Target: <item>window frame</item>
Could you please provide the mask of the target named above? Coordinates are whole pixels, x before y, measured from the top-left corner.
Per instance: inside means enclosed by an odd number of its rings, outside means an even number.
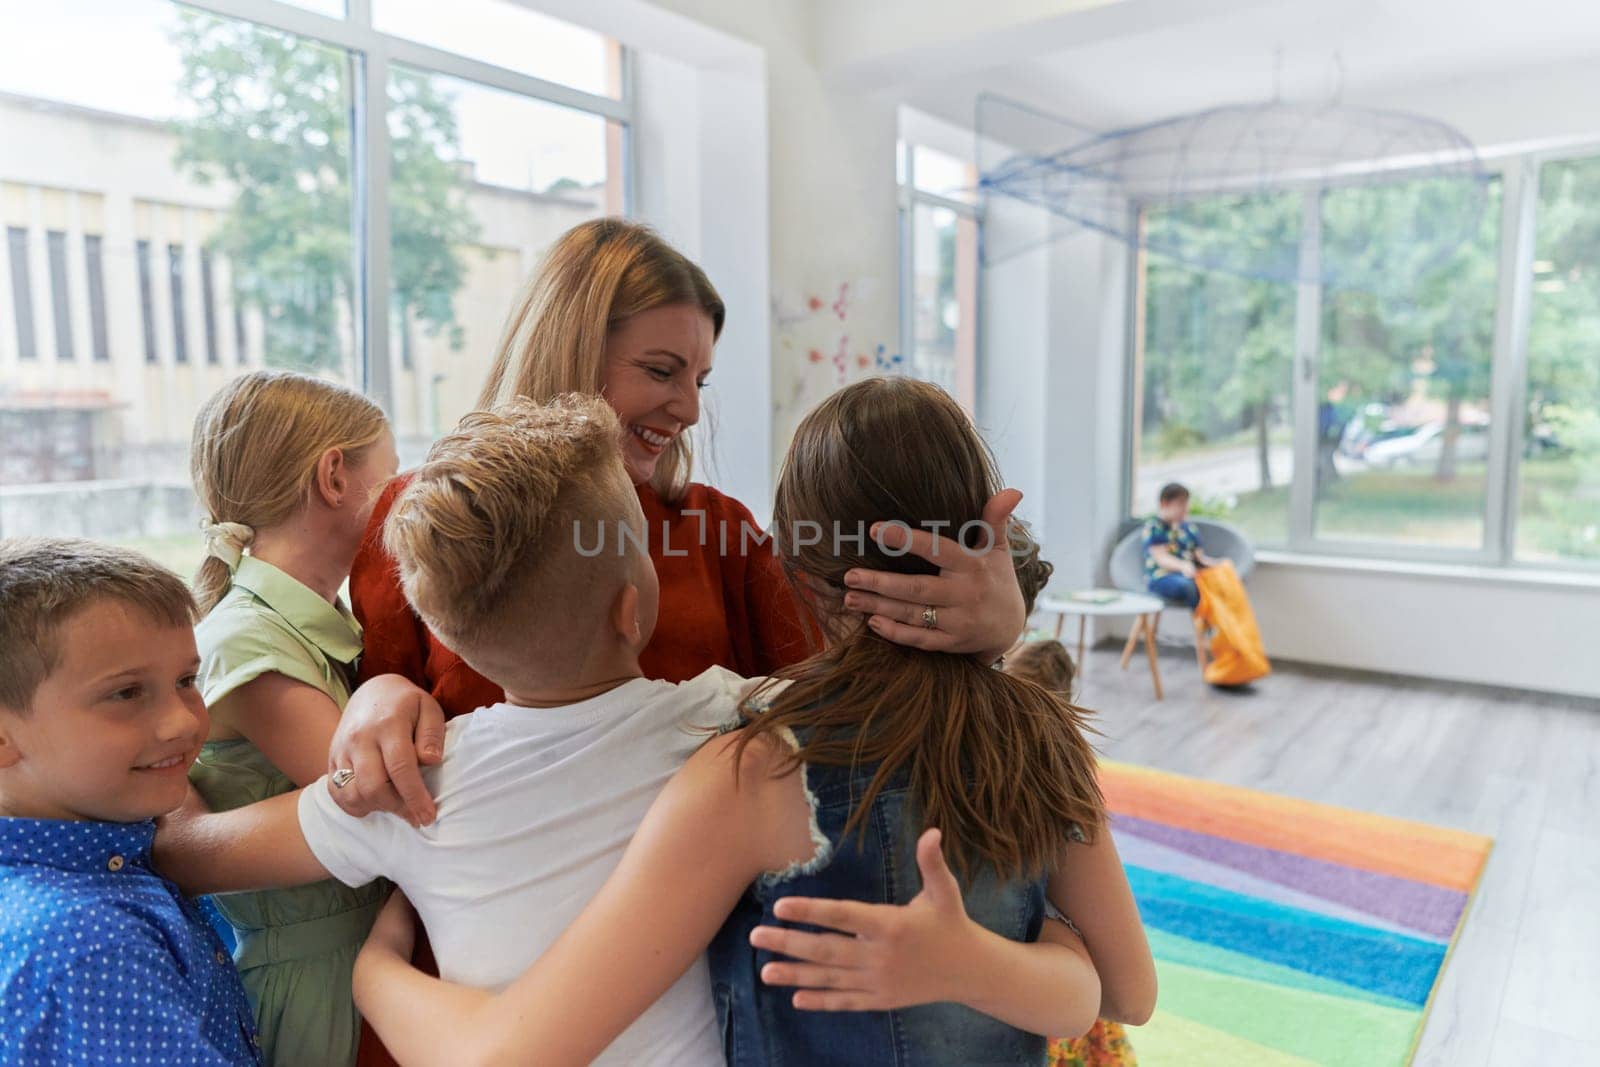
[[[352,237],[361,321],[356,324],[356,361],[360,388],[386,411],[393,411],[393,390],[390,378],[390,150],[386,106],[391,65],[398,64],[430,74],[438,74],[595,115],[616,123],[620,127],[623,213],[631,216],[637,203],[637,172],[633,142],[637,110],[634,50],[620,43],[621,90],[616,98],[591,93],[375,30],[372,18],[372,0],[347,0],[344,18],[328,15],[274,0],[176,0],[185,6],[249,22],[346,51],[351,69],[351,138]]]
[[[152,238],[140,237],[135,239],[134,250],[141,314],[142,358],[145,366],[158,366],[161,361],[157,336],[153,265],[152,259],[154,244]]]
[[[970,220],[975,226],[979,268],[975,296],[971,310],[973,329],[973,396],[969,399],[975,413],[982,403],[982,375],[979,369],[982,359],[982,249],[984,229],[984,214],[981,203],[964,201],[921,190],[916,187],[914,159],[917,142],[901,138],[896,145],[898,163],[899,327],[900,351],[908,374],[915,349],[915,212],[918,207],[943,208],[952,211],[960,219]]]
[[[111,359],[109,345],[104,269],[103,233],[85,233],[84,238],[84,259],[87,284],[86,289],[90,327],[91,363],[109,363]]]
[[[27,227],[6,226],[6,237],[12,301],[14,305],[15,338],[19,362],[36,363],[40,361],[31,272],[30,232]]]
[[[70,279],[72,272],[68,250],[68,235],[65,230],[47,229],[45,233],[47,270],[50,286],[50,295],[56,363],[76,363],[76,347],[74,338]]]
[[[1600,563],[1581,560],[1518,560],[1516,547],[1528,383],[1528,352],[1540,184],[1544,165],[1600,157],[1600,139],[1583,138],[1544,148],[1487,153],[1480,159],[1484,172],[1501,183],[1494,337],[1490,353],[1489,430],[1481,547],[1471,548],[1356,541],[1314,534],[1317,393],[1322,353],[1322,283],[1298,282],[1291,394],[1293,418],[1293,461],[1286,544],[1273,550],[1287,558],[1331,558],[1488,567],[1514,574],[1558,571],[1600,575]],[[1128,257],[1121,496],[1127,519],[1135,518],[1132,497],[1140,431],[1144,341],[1147,251],[1140,242]],[[1321,187],[1303,188],[1301,273],[1314,275],[1321,244]],[[1130,203],[1130,232],[1143,233],[1144,211],[1176,202],[1172,199],[1142,199]],[[1394,181],[1404,181],[1405,171],[1395,171]]]
[[[205,364],[209,366],[221,366],[217,329],[213,255],[209,245],[201,245],[199,252],[199,280],[202,303],[205,349]]]
[[[184,366],[190,364],[187,323],[187,310],[184,298],[185,281],[188,273],[184,245],[176,242],[169,242],[165,244],[168,285],[168,298],[172,327],[172,358],[174,366]]]

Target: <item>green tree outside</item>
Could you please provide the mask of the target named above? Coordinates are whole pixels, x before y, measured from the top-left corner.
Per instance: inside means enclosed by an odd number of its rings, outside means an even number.
[[[311,372],[335,371],[354,382],[354,353],[345,350],[339,337],[360,319],[352,230],[351,86],[355,63],[341,51],[251,24],[183,10],[174,36],[181,58],[180,90],[197,111],[175,124],[180,140],[177,163],[200,183],[227,181],[238,195],[217,232],[214,244],[232,261],[237,299],[262,312],[266,365]],[[466,208],[459,165],[459,132],[451,98],[426,74],[393,68],[386,111],[373,117],[390,125],[391,280],[394,304],[404,330],[414,318],[432,336],[445,331],[460,346],[453,299],[465,279],[459,248],[477,238],[477,226]]]
[[[1358,471],[1339,485],[1318,485],[1318,528],[1371,530],[1379,538],[1463,543],[1481,531],[1486,471],[1481,456],[1461,453],[1465,411],[1486,408],[1490,389],[1499,263],[1500,188],[1452,179],[1342,189],[1322,194],[1322,255],[1337,283],[1324,286],[1319,398],[1349,392],[1351,409],[1370,404],[1386,409],[1422,392],[1443,405],[1443,428],[1436,458],[1426,470]],[[1274,482],[1268,446],[1289,442],[1296,290],[1291,281],[1263,281],[1194,264],[1254,262],[1289,280],[1303,197],[1287,194],[1195,201],[1146,213],[1147,238],[1154,248],[1177,237],[1193,261],[1181,263],[1151,252],[1145,274],[1142,456],[1168,461],[1249,447],[1254,451],[1257,486],[1222,505],[1272,537],[1282,537],[1287,509],[1287,488]],[[1519,555],[1600,557],[1600,159],[1543,167],[1518,535]],[[1420,235],[1444,233],[1476,216],[1477,231],[1442,254]]]

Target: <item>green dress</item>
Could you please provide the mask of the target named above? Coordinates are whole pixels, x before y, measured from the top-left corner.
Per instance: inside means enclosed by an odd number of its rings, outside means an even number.
[[[238,936],[235,960],[254,1011],[266,1064],[287,1067],[337,1067],[354,1063],[361,1024],[350,991],[353,962],[386,894],[388,884],[380,881],[355,890],[331,880],[293,889],[219,895],[213,899]],[[322,690],[342,708],[349,699],[362,630],[342,603],[331,604],[274,566],[247,556],[240,561],[229,592],[195,629],[202,661],[199,680],[203,698],[210,704],[263,674],[275,672]],[[296,786],[247,739],[207,742],[189,776],[213,810],[228,810],[295,790]]]

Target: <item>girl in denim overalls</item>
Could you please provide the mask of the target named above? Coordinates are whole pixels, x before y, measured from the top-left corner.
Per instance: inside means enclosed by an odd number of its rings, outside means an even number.
[[[937,387],[903,378],[878,378],[835,392],[803,421],[791,446],[776,495],[774,529],[785,569],[827,638],[826,648],[753,691],[740,708],[742,726],[705,744],[661,793],[610,881],[538,963],[501,994],[472,994],[418,974],[407,962],[409,926],[396,906],[381,918],[358,972],[357,1001],[382,1036],[424,1065],[479,1055],[586,1063],[681,974],[707,944],[725,1056],[730,1064],[1045,1064],[1047,1036],[1080,1035],[1100,1016],[1140,1024],[1154,1008],[1154,967],[1127,882],[1110,839],[1080,712],[1054,693],[965,656],[919,651],[879,636],[896,624],[855,613],[876,610],[876,598],[844,593],[846,572],[859,568],[896,570],[907,585],[878,591],[915,602],[914,577],[930,567],[901,549],[905,537],[868,531],[886,516],[952,533],[968,551],[1013,551],[1023,588],[1036,590],[1049,570],[1024,532],[983,521],[985,505],[1000,487],[992,460],[964,412]],[[930,605],[913,623],[936,625],[938,605]]]

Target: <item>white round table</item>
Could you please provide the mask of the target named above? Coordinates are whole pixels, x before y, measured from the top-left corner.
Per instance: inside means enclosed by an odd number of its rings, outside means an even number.
[[[1086,623],[1090,616],[1135,617],[1135,622],[1123,651],[1122,666],[1126,666],[1140,638],[1144,640],[1156,697],[1164,699],[1156,656],[1155,635],[1157,621],[1166,604],[1160,598],[1150,594],[1117,590],[1117,598],[1103,602],[1074,599],[1070,596],[1042,595],[1037,606],[1038,610],[1057,614],[1056,637],[1060,638],[1066,616],[1078,616],[1078,664],[1080,671],[1084,665]]]

